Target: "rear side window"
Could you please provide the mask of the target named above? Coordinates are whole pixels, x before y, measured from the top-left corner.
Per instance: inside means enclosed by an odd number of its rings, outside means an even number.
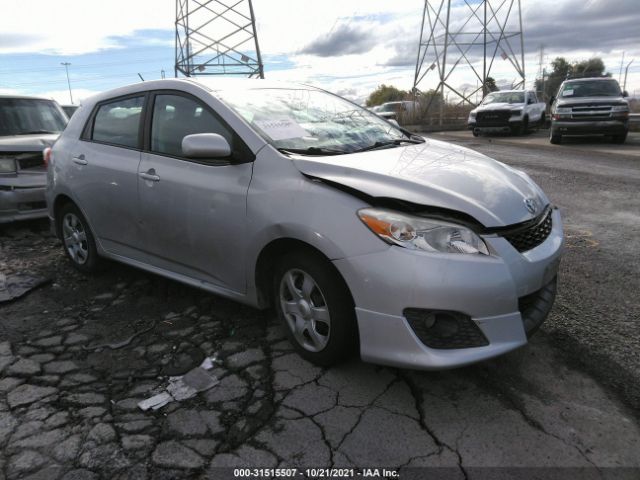
[[[182,141],[185,136],[198,133],[214,133],[222,135],[233,147],[233,133],[197,101],[183,96],[167,94],[157,94],[155,98],[151,128],[151,150],[156,153],[179,157],[183,157],[182,146]]]
[[[138,148],[138,137],[140,125],[140,118],[144,101],[144,96],[141,96],[114,101],[100,105],[95,115],[93,130],[91,138],[94,141],[133,148]]]

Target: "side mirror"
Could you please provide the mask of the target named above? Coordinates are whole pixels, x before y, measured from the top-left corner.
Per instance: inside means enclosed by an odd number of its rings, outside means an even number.
[[[184,156],[188,158],[224,158],[231,156],[231,148],[227,140],[222,135],[211,133],[200,133],[185,136],[182,141],[182,151]]]
[[[551,96],[549,99],[548,103],[550,107],[551,107],[553,103],[555,100],[555,96]]]
[[[622,97],[626,97],[625,98],[629,96],[628,92],[625,89],[622,93]]]

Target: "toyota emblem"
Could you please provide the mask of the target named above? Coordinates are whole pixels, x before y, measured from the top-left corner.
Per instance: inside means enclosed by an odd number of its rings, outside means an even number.
[[[531,198],[527,198],[524,202],[527,209],[531,214],[535,214],[537,210],[537,207],[535,201]]]

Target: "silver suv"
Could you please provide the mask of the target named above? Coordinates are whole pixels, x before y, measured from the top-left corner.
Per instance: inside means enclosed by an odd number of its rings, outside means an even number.
[[[254,80],[169,80],[145,82],[104,93],[83,103],[54,147],[48,173],[47,196],[50,216],[72,264],[84,273],[95,270],[103,256],[261,308],[274,307],[299,354],[321,366],[338,362],[357,349],[364,360],[383,364],[429,369],[459,366],[496,356],[523,345],[544,320],[553,303],[563,238],[560,214],[528,175],[468,149],[413,135],[346,100],[313,87]]]
[[[44,194],[46,181],[46,168],[43,150],[52,144],[67,124],[68,119],[58,104],[54,101],[42,98],[21,96],[0,96],[0,224],[20,220],[39,218],[46,218],[47,212]]]

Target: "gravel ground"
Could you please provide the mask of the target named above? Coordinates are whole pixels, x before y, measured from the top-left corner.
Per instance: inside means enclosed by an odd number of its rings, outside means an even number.
[[[548,321],[527,347],[492,361],[455,371],[428,373],[378,367],[355,360],[338,368],[320,369],[301,360],[291,350],[271,312],[259,312],[209,294],[121,265],[111,264],[98,276],[86,277],[75,272],[63,258],[58,241],[50,236],[44,221],[14,225],[0,230],[0,271],[5,274],[24,273],[50,280],[14,302],[0,304],[0,479],[191,478],[231,478],[231,472],[222,467],[383,467],[400,469],[402,478],[424,478],[423,466],[442,467],[448,478],[487,478],[487,467],[555,467],[563,479],[578,471],[580,478],[637,478],[640,467],[638,320],[638,226],[640,169],[636,162],[622,157],[531,150],[495,144],[470,137],[461,142],[528,171],[560,207],[567,223],[568,248],[562,267],[559,299]],[[189,400],[171,403],[159,410],[143,412],[135,405],[165,387],[170,376],[183,374],[213,354],[219,359],[213,371],[221,383]],[[489,471],[493,479],[505,471]]]

